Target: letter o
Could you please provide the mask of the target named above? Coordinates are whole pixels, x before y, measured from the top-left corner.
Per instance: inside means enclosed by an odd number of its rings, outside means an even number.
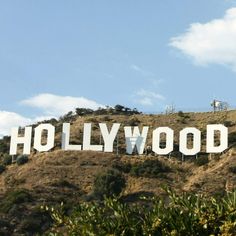
[[[41,124],[35,128],[34,143],[34,147],[37,151],[41,152],[46,151],[48,151],[54,147],[55,129],[55,127],[50,124]],[[44,145],[41,144],[42,133],[44,129],[45,130],[47,131],[47,143]]]
[[[166,155],[173,151],[174,139],[174,132],[171,128],[167,127],[158,127],[160,128],[156,128],[153,132],[152,147],[152,149],[156,154],[161,155]],[[165,133],[166,135],[166,147],[164,148],[160,148],[160,137],[161,133]]]
[[[196,155],[199,151],[200,153],[201,147],[201,133],[198,129],[194,128],[186,128],[180,131],[179,146],[180,144],[180,152],[184,154],[185,155]],[[193,133],[193,148],[189,149],[188,147],[187,149],[187,135],[191,133],[192,135]]]

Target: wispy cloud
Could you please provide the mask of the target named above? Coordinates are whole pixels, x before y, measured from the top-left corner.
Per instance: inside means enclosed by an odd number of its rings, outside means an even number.
[[[139,66],[135,64],[131,64],[133,65],[130,65],[130,69],[136,72],[137,72],[143,76],[155,76],[153,75],[155,74],[150,71],[146,70]]]
[[[201,23],[195,23],[191,24],[185,33],[176,37],[171,38],[170,42],[170,46],[178,49],[185,54],[191,58],[195,64],[201,65],[216,64],[220,64],[230,66],[234,70],[236,70],[236,8],[232,8],[227,10],[223,18],[215,19],[203,24]]]
[[[143,72],[143,70],[141,69],[142,68],[134,64],[133,64],[130,66],[131,68],[132,69],[139,72]]]
[[[97,109],[99,107],[104,107],[104,105],[100,104],[95,101],[82,97],[61,96],[47,93],[43,93],[30,98],[24,100],[20,102],[21,104],[33,107],[38,108],[43,112],[43,115],[52,115],[56,117],[60,116],[78,107],[85,108]]]
[[[151,91],[142,89],[138,91],[137,91],[134,96],[135,98],[135,102],[144,106],[151,106],[157,103],[158,102],[165,100],[165,97],[162,95],[158,93]]]
[[[158,86],[164,82],[164,79],[156,79],[153,78],[149,79],[150,83],[154,86]]]

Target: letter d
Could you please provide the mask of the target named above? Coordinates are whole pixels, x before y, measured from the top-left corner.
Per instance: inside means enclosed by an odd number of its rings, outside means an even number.
[[[218,153],[222,152],[226,149],[228,148],[228,128],[221,124],[215,124],[211,125],[207,125],[207,145],[206,150],[207,148],[207,153]],[[215,142],[214,144],[215,138],[214,140],[215,131],[220,131],[220,144],[219,146],[215,146]]]

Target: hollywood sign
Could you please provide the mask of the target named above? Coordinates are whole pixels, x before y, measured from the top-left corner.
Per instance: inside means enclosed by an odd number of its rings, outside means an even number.
[[[99,144],[91,145],[92,123],[85,123],[83,129],[83,143],[80,145],[70,144],[70,123],[63,123],[62,128],[62,135],[61,146],[62,150],[74,150],[78,151],[83,150],[101,151],[108,152],[113,152],[114,142],[120,129],[121,123],[114,123],[109,130],[105,123],[99,123],[100,130],[104,145]],[[219,153],[228,148],[228,128],[221,124],[211,124],[206,126],[206,153]],[[152,145],[151,147],[153,152],[159,155],[166,155],[172,152],[174,148],[174,131],[168,127],[157,127],[152,132]],[[133,127],[129,126],[124,126],[124,132],[126,147],[126,152],[131,155],[136,147],[138,154],[142,155],[145,149],[147,137],[149,130],[149,126],[143,126],[141,132],[138,126]],[[179,151],[185,155],[195,155],[201,151],[201,131],[193,127],[189,127],[182,129],[179,133]],[[39,124],[34,130],[33,148],[39,152],[44,152],[49,151],[54,147],[55,137],[55,127],[50,124]],[[11,129],[10,155],[17,155],[17,148],[19,144],[23,145],[23,154],[30,154],[31,149],[32,131],[32,127],[24,127],[24,135],[19,136],[19,128],[16,127]],[[220,135],[220,144],[215,146],[215,135],[217,131]],[[192,144],[190,149],[188,146],[188,135],[192,133]],[[165,134],[165,147],[161,147],[161,135]],[[47,134],[46,141],[42,144],[43,133]]]

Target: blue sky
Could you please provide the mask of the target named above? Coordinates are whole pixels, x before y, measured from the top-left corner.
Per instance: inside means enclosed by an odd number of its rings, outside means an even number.
[[[129,0],[111,1],[107,0],[91,1],[30,0],[14,1],[0,1],[0,80],[1,84],[0,103],[0,134],[8,134],[9,126],[22,125],[47,117],[53,116],[57,117],[79,106],[88,106],[95,108],[99,106],[120,104],[146,112],[163,112],[166,106],[173,103],[177,110],[190,110],[197,111],[210,109],[210,102],[214,98],[226,101],[234,108],[236,107],[236,98],[234,90],[236,85],[236,1],[230,0],[169,0],[161,1],[151,0],[145,1]]]

